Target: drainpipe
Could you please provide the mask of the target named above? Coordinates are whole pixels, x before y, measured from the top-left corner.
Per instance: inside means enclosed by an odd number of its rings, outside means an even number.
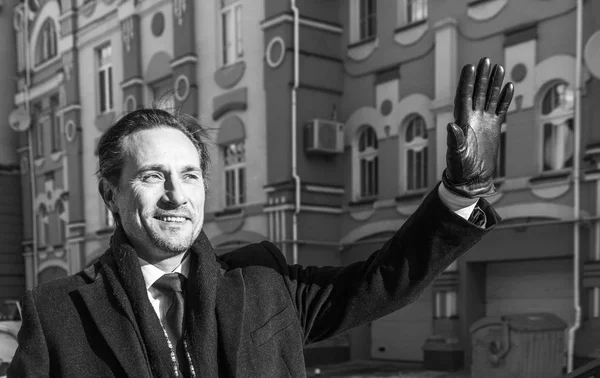
[[[567,374],[573,370],[574,361],[575,335],[580,326],[581,318],[580,293],[580,252],[579,233],[580,229],[578,220],[580,215],[580,144],[581,118],[581,91],[582,29],[582,0],[577,0],[576,11],[576,56],[575,77],[574,142],[573,162],[574,196],[574,217],[576,221],[573,225],[573,236],[574,272],[573,276],[574,284],[574,298],[575,320],[573,325],[569,328],[568,341],[568,361]]]
[[[33,264],[33,286],[36,287],[38,282],[38,264],[37,215],[35,201],[36,196],[34,162],[32,128],[30,124],[27,130],[29,164],[30,184],[31,207],[32,225],[32,242]],[[25,108],[28,114],[30,114],[30,96],[29,92],[30,84],[30,71],[31,63],[29,33],[28,27],[29,15],[29,7],[27,1],[24,4],[24,20],[23,24],[24,40],[25,44],[24,48],[25,56],[25,70],[26,76],[24,92],[25,96]]]
[[[297,89],[299,85],[299,11],[295,0],[291,0],[291,7],[293,14],[293,41],[294,45],[293,60],[293,85],[291,95],[292,131],[292,146],[291,150],[292,158],[292,175],[295,185],[295,206],[292,218],[292,232],[293,264],[298,264],[298,215],[301,209],[301,181],[297,171]]]

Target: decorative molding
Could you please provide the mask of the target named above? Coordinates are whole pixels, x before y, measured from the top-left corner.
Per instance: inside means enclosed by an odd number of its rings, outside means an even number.
[[[223,89],[229,89],[234,87],[243,77],[245,72],[246,66],[245,61],[241,60],[229,65],[225,66],[215,71],[214,75],[214,79],[217,84]]]
[[[345,193],[345,189],[340,187],[323,186],[319,185],[307,184],[305,186],[304,184],[304,189],[308,192],[320,193],[329,194],[336,194],[340,195]]]
[[[60,72],[59,73],[49,78],[49,79],[30,88],[29,95],[29,100],[33,100],[49,92],[54,90],[61,85],[64,79],[64,73]],[[25,93],[26,92],[22,91],[15,94],[14,98],[14,102],[17,107],[25,102]]]
[[[131,43],[133,39],[134,35],[134,24],[133,19],[134,18],[130,17],[122,21],[121,25],[123,42],[127,53],[129,53],[131,49]]]
[[[198,59],[196,55],[186,55],[175,59],[171,61],[170,66],[171,68],[175,68],[187,63],[191,63],[196,64]]]
[[[97,2],[97,0],[90,0],[82,5],[79,9],[79,13],[81,13],[84,17],[88,18],[92,15],[95,10]]]
[[[329,23],[323,21],[310,19],[304,17],[300,17],[299,22],[300,25],[319,30],[330,32],[337,34],[343,34],[343,27],[337,24]],[[292,23],[294,22],[294,18],[291,14],[285,13],[271,18],[266,20],[264,20],[260,23],[262,30],[265,30],[287,22]]]
[[[183,26],[183,17],[186,11],[187,5],[187,0],[173,0],[173,13],[177,20],[179,26]]]
[[[189,95],[190,91],[190,83],[188,78],[186,75],[182,74],[183,75],[178,76],[174,83],[174,95],[175,99],[181,102],[185,101]],[[182,84],[184,85],[184,89],[182,94],[179,93]]]
[[[394,35],[394,39],[397,44],[404,46],[408,46],[413,44],[419,41],[426,33],[429,29],[428,25],[427,20],[423,20],[419,22],[407,25],[401,28],[396,29]]]
[[[65,138],[68,142],[73,142],[75,139],[77,131],[77,128],[75,123],[73,120],[69,120],[64,126]]]
[[[468,17],[476,21],[483,21],[488,20],[494,17],[508,4],[508,0],[487,0],[485,1],[477,0],[469,3],[467,7],[467,13]]]
[[[63,115],[66,113],[73,111],[81,111],[81,107],[82,108],[80,104],[71,104],[59,110],[57,113],[62,116]]]
[[[281,36],[275,36],[269,42],[266,48],[265,55],[266,60],[268,65],[272,68],[276,68],[281,65],[285,57],[285,42]],[[279,46],[279,56],[274,59],[272,55],[273,53],[273,49],[276,45]]]
[[[122,90],[134,85],[143,85],[145,84],[143,80],[142,79],[138,77],[134,77],[125,81],[120,84]]]
[[[371,56],[374,51],[378,48],[379,42],[378,36],[374,38],[369,40],[365,42],[355,43],[348,46],[347,51],[347,56],[351,59],[355,61],[362,61],[366,59]]]

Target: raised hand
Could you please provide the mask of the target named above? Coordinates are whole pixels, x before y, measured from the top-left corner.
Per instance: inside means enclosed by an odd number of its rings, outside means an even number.
[[[476,73],[474,66],[470,64],[464,66],[461,72],[454,103],[454,113],[455,123],[447,124],[447,152],[446,157],[447,167],[442,176],[444,183],[448,189],[464,197],[473,198],[490,196],[496,193],[493,181],[493,175],[496,165],[500,141],[501,126],[513,96],[514,88],[513,83],[508,83],[502,88],[504,76],[504,68],[496,63],[490,73],[490,58],[482,58],[478,64]]]

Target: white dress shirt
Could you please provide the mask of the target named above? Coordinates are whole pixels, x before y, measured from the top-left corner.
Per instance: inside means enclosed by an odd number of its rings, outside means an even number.
[[[163,274],[175,272],[182,274],[187,278],[189,276],[190,262],[189,253],[178,266],[171,272],[166,272],[160,269],[146,261],[138,257],[142,273],[145,281],[148,297],[159,319],[164,326],[165,322],[166,312],[171,307],[172,298],[164,296],[163,294],[152,286]],[[477,199],[468,199],[450,192],[443,183],[439,186],[438,193],[441,200],[449,209],[454,211],[460,216],[468,220],[477,203]]]
[[[144,279],[146,286],[148,297],[153,308],[164,327],[166,323],[166,313],[172,303],[172,297],[166,296],[152,286],[162,275],[170,273],[179,273],[188,278],[189,274],[191,260],[188,253],[179,265],[172,272],[166,272],[160,269],[146,261],[138,257]]]

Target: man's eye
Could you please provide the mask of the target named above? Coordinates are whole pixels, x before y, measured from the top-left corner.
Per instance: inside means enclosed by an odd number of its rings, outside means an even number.
[[[163,178],[158,174],[147,174],[142,177],[142,181],[147,182],[157,182],[161,180]]]
[[[200,179],[200,175],[192,173],[188,173],[183,176],[183,178],[189,180],[198,180]]]

